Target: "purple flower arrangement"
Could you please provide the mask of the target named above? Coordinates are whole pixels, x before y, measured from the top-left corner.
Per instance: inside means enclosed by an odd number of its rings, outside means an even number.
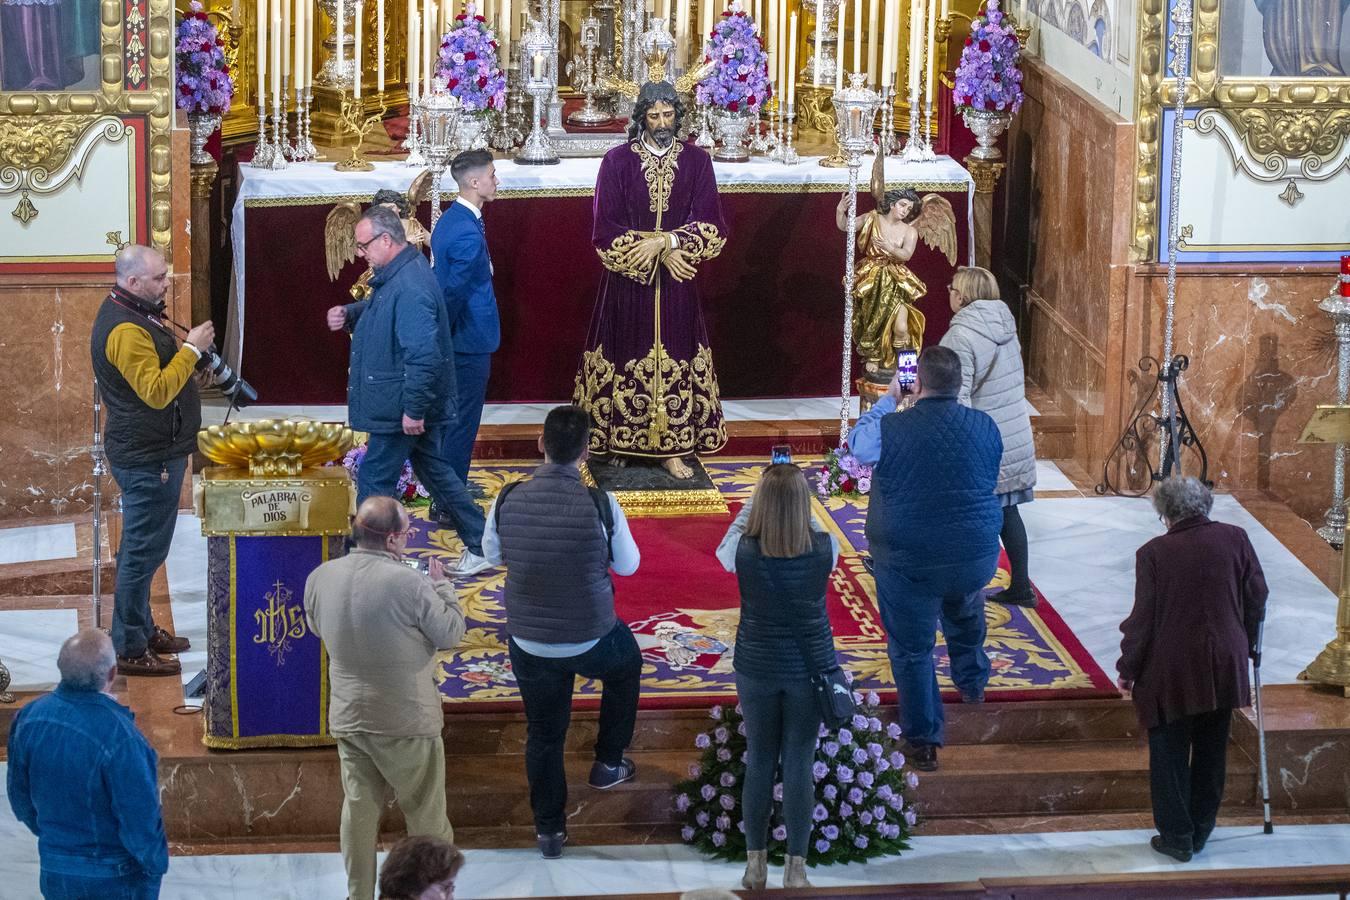
[[[821,726],[812,773],[817,793],[807,863],[811,865],[857,862],[906,850],[911,829],[918,821],[912,800],[918,780],[898,748],[899,726],[881,723],[879,698],[874,691],[855,695],[859,710],[851,722],[833,733]],[[741,794],[745,771],[746,740],[738,728],[743,720],[740,707],[717,707],[709,711],[714,721],[694,742],[702,750],[701,763],[690,766],[690,778],[675,784],[674,806],[684,821],[681,838],[709,856],[740,861],[747,856]],[[775,785],[767,850],[771,860],[780,864],[786,852],[786,830],[782,818],[782,785]]]
[[[229,111],[234,88],[223,52],[223,42],[199,1],[192,0],[187,11],[183,12],[176,31],[176,106],[191,113],[223,114]]]
[[[436,75],[446,80],[447,90],[460,101],[465,111],[500,110],[504,108],[507,78],[498,65],[498,43],[493,32],[488,26],[484,17],[478,14],[475,3],[467,3],[464,11],[455,17],[455,26],[443,36],[438,56]]]
[[[1018,66],[1021,48],[1013,26],[999,8],[999,0],[988,0],[985,13],[975,18],[955,73],[954,104],[958,109],[1017,112],[1023,102],[1022,73]]]
[[[844,496],[856,498],[866,495],[870,492],[872,476],[872,467],[861,463],[849,450],[846,443],[842,447],[827,452],[825,462],[819,470],[817,480],[817,491],[822,500],[837,496]]]
[[[431,496],[416,477],[409,462],[405,460],[396,488],[397,497],[405,504],[411,506],[429,505]],[[343,456],[342,463],[355,482],[357,478],[360,466],[367,451],[367,445],[363,443],[352,448]]]
[[[714,63],[713,72],[696,86],[696,99],[698,103],[732,113],[757,114],[759,107],[770,99],[773,92],[768,80],[767,55],[753,19],[745,14],[739,2],[734,2],[711,31],[704,61]]]

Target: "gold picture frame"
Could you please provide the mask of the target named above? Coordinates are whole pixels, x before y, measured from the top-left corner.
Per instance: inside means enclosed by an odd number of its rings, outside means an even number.
[[[1350,77],[1235,77],[1223,75],[1220,69],[1220,23],[1223,2],[1245,2],[1241,0],[1194,0],[1192,71],[1187,85],[1186,106],[1217,108],[1241,135],[1246,148],[1257,160],[1277,155],[1292,159],[1309,155],[1335,156],[1350,136]],[[1163,167],[1161,158],[1163,111],[1175,105],[1175,79],[1166,70],[1168,22],[1174,0],[1141,0],[1139,7],[1138,42],[1139,69],[1136,90],[1136,156],[1132,254],[1134,262],[1156,261],[1159,257],[1156,239]]]
[[[176,22],[172,0],[101,0],[98,7],[100,20],[99,88],[86,91],[0,91],[0,171],[8,180],[35,172],[50,174],[61,168],[78,145],[83,132],[111,116],[145,121],[145,146],[137,150],[146,157],[145,190],[137,197],[138,211],[148,222],[150,243],[169,255],[172,229],[171,174],[171,131],[175,114],[172,77]]]

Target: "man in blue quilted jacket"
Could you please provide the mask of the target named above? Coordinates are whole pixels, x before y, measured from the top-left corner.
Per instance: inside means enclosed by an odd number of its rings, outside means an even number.
[[[960,360],[950,349],[933,345],[920,354],[912,407],[896,412],[906,393],[898,383],[859,420],[849,437],[850,448],[860,461],[874,466],[866,528],[883,622],[889,635],[888,651],[899,696],[901,726],[907,738],[909,761],[921,771],[937,769],[937,748],[943,744],[944,717],[933,660],[936,629],[940,621],[949,653],[952,677],[964,702],[982,702],[991,667],[983,646],[986,633],[982,592],[997,568],[1002,515],[995,491],[1003,445],[995,421],[985,413],[963,406],[956,401],[962,382]]]

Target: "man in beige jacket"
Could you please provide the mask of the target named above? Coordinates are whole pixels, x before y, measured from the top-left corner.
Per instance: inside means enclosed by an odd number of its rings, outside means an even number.
[[[370,497],[360,507],[353,527],[356,545],[348,556],[324,563],[309,575],[303,601],[310,626],[322,639],[328,652],[330,692],[329,730],[337,739],[344,795],[339,838],[348,877],[349,900],[372,900],[375,891],[378,826],[387,788],[392,788],[406,819],[408,834],[454,839],[446,810],[442,708],[433,673],[437,652],[454,648],[463,636],[466,624],[453,587],[436,559],[430,561],[428,575],[414,570],[402,562],[410,530],[408,513],[390,497]]]

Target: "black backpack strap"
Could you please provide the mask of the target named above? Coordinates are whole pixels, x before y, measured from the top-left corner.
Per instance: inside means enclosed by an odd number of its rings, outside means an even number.
[[[514,481],[506,484],[499,490],[493,511],[494,515],[494,527],[500,531],[500,514],[502,505],[508,495],[512,490],[524,482],[522,481]]]
[[[614,558],[612,544],[615,526],[613,510],[608,493],[599,487],[588,487],[591,498],[597,510],[605,532],[608,554],[608,561],[612,564]]]

